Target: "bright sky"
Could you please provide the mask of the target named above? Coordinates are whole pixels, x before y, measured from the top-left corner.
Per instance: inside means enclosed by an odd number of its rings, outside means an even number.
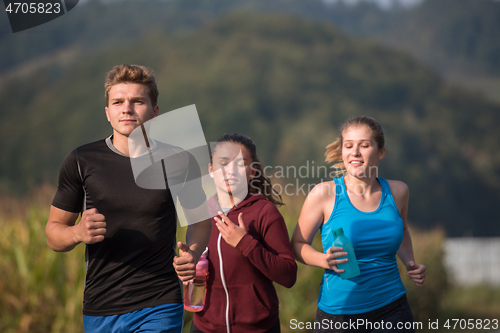
[[[360,1],[366,1],[378,3],[382,8],[390,8],[392,4],[396,1],[398,1],[402,4],[406,6],[410,6],[415,5],[423,1],[424,0],[342,0],[347,3],[352,3],[354,4]],[[328,3],[333,3],[338,1],[340,0],[323,0]]]

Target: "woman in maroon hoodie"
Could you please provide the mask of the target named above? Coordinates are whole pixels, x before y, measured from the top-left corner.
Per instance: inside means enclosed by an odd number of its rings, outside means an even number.
[[[209,272],[205,305],[203,311],[194,313],[191,333],[232,332],[241,333],[280,332],[279,315],[279,301],[272,282],[276,282],[288,288],[292,287],[296,280],[297,269],[284,220],[275,205],[282,205],[281,197],[272,188],[270,181],[264,175],[262,166],[256,155],[256,147],[250,138],[237,134],[225,134],[213,145],[209,172],[215,183],[217,192],[209,201],[213,225],[211,237],[208,246]]]

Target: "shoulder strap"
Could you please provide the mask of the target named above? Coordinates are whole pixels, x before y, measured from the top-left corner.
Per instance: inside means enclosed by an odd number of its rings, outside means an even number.
[[[387,202],[391,204],[394,208],[395,210],[399,212],[399,210],[396,204],[390,188],[390,186],[387,180],[383,178],[378,178],[382,187],[382,193],[383,197],[382,200],[387,200]]]
[[[335,197],[336,202],[336,204],[339,198],[345,191],[344,181],[344,177],[339,177],[341,178],[334,178],[335,183],[335,187],[336,199]]]

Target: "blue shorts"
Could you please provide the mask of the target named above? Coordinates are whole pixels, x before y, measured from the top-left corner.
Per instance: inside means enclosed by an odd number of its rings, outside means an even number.
[[[172,303],[143,309],[119,315],[103,316],[88,316],[84,315],[83,318],[85,333],[140,333],[181,333],[183,328],[184,314],[184,307],[182,303]]]

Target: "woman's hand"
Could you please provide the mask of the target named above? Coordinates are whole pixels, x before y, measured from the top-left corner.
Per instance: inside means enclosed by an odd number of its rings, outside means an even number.
[[[409,261],[406,267],[407,269],[407,276],[411,278],[415,283],[418,286],[423,286],[425,282],[426,270],[426,266],[421,264],[416,263],[413,261]]]
[[[326,255],[326,259],[328,267],[328,269],[330,269],[336,272],[337,273],[343,273],[344,271],[343,269],[339,269],[336,265],[341,264],[347,262],[348,260],[347,258],[341,259],[336,259],[340,257],[345,257],[347,256],[347,252],[339,252],[344,250],[343,249],[342,247],[331,247],[327,250]]]
[[[238,216],[238,225],[234,224],[226,215],[219,211],[219,217],[214,217],[215,221],[216,221],[216,225],[221,235],[226,242],[233,247],[236,247],[240,241],[247,232],[247,230],[244,224],[242,217],[242,212]]]

